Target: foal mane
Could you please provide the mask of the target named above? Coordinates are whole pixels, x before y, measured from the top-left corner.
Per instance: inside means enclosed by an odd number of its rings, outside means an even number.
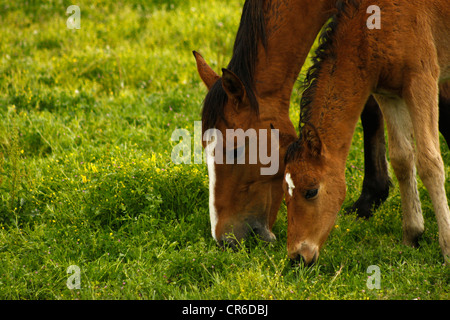
[[[338,0],[336,3],[336,13],[331,17],[329,21],[322,29],[319,39],[319,44],[312,59],[312,65],[308,70],[302,85],[304,89],[300,103],[300,119],[299,124],[300,134],[299,139],[291,144],[288,148],[285,157],[285,162],[286,164],[297,159],[303,146],[304,139],[303,128],[307,125],[316,130],[314,126],[310,123],[309,123],[312,110],[311,104],[315,97],[317,84],[323,61],[328,58],[334,59],[335,57],[334,39],[340,18],[345,15],[350,15],[349,8],[358,9],[360,0]]]
[[[256,114],[259,114],[259,107],[255,92],[255,82],[254,78],[258,49],[259,40],[261,40],[265,49],[267,45],[267,39],[264,14],[264,3],[272,0],[246,0],[244,5],[239,27],[236,37],[233,49],[233,56],[227,68],[237,75],[244,85],[251,108]],[[211,88],[205,98],[202,111],[203,131],[214,127],[217,120],[220,116],[224,121],[224,107],[227,103],[228,97],[222,86],[222,81],[220,78]]]

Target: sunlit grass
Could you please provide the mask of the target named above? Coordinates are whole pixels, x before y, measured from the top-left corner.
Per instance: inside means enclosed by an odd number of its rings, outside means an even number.
[[[286,206],[282,205],[274,230],[279,240],[272,245],[249,239],[237,252],[218,248],[211,237],[208,207],[208,177],[205,165],[174,165],[171,159],[172,142],[169,137],[175,128],[194,130],[193,121],[200,120],[201,104],[206,91],[198,76],[191,50],[199,50],[217,72],[229,62],[243,1],[231,0],[218,2],[174,1],[81,1],[81,30],[67,30],[65,9],[72,3],[57,0],[44,2],[1,2],[0,116],[0,297],[6,299],[391,299],[449,299],[450,272],[443,264],[438,241],[437,227],[430,200],[420,181],[426,228],[419,250],[401,245],[401,218],[400,199],[396,182],[388,200],[369,221],[356,220],[354,215],[340,215],[316,265],[310,268],[290,264],[286,254]],[[349,158],[347,174],[348,192],[344,208],[357,199],[363,179],[362,130],[358,124]],[[370,290],[366,285],[369,265],[379,265],[381,273],[381,290]],[[69,265],[78,265],[81,271],[81,289],[71,290],[66,285]],[[298,123],[299,90],[295,88],[291,105],[291,117],[294,124]],[[446,144],[442,143],[444,159],[449,164],[450,155]]]

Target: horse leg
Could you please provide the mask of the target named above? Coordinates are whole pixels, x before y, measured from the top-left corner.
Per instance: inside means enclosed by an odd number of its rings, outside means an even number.
[[[409,86],[405,86],[404,96],[411,118],[416,140],[417,150],[417,164],[419,175],[428,191],[432,201],[438,225],[439,233],[439,243],[446,262],[450,264],[450,212],[445,189],[445,172],[440,150],[438,124],[439,121],[438,116],[439,111],[438,100],[438,95],[439,91],[436,79],[431,76],[424,76],[420,78],[415,77],[411,79]]]
[[[447,143],[448,147],[450,147],[450,82],[443,84],[440,86],[439,101],[439,130],[445,139]]]
[[[418,246],[418,241],[424,230],[424,223],[419,195],[417,186],[414,147],[413,128],[410,116],[404,100],[399,98],[389,98],[377,94],[376,98],[382,110],[387,124],[390,160],[399,184],[403,215],[403,243],[414,247]]]
[[[349,212],[356,212],[359,217],[368,218],[372,215],[372,210],[377,207],[386,200],[389,194],[389,190],[391,183],[388,172],[388,168],[386,158],[386,148],[384,132],[384,125],[383,116],[375,99],[371,96],[367,102],[361,115],[361,119],[364,135],[364,157],[365,167],[363,184],[361,194],[359,198],[350,209]]]
[[[361,195],[347,212],[356,212],[359,217],[368,218],[372,215],[372,210],[376,208],[388,198],[391,182],[389,176],[386,158],[386,149],[384,133],[384,126],[383,115],[375,99],[371,96],[367,102],[361,115],[361,119],[364,135],[364,156],[365,168],[364,177]],[[440,86],[439,105],[439,130],[446,140],[450,148],[450,81]]]

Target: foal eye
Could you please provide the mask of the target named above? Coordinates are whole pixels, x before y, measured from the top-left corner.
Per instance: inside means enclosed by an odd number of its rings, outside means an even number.
[[[305,198],[307,199],[311,199],[317,196],[318,192],[318,189],[309,189],[311,190],[307,190],[305,194]]]

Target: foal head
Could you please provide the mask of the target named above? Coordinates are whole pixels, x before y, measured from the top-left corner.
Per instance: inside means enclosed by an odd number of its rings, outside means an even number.
[[[194,52],[197,62],[198,71],[209,92],[205,99],[202,117],[203,133],[213,128],[221,135],[223,142],[223,150],[215,146],[208,148],[208,140],[204,144],[208,164],[210,200],[209,204],[212,234],[216,241],[220,244],[228,244],[235,246],[237,242],[253,233],[266,241],[275,241],[275,236],[271,231],[283,196],[282,183],[284,169],[283,158],[288,145],[295,137],[295,130],[292,135],[284,134],[287,130],[280,120],[281,116],[277,113],[278,107],[258,98],[248,90],[239,77],[229,70],[223,69],[222,77],[218,76],[206,63],[199,53]],[[230,132],[237,131],[245,132],[246,138],[236,142],[234,138],[229,139]],[[264,153],[271,159],[269,165],[261,159],[261,146],[267,147]],[[280,129],[279,140],[274,144],[274,129]],[[235,158],[227,163],[226,154],[231,151]],[[261,174],[267,168],[274,169],[268,174]],[[260,115],[258,106],[265,109]],[[258,150],[252,147],[256,141]],[[210,143],[216,143],[216,139]],[[253,156],[253,162],[249,159]],[[255,109],[255,99],[257,104]],[[230,140],[232,145],[228,144]]]
[[[289,147],[285,159],[286,164],[283,188],[285,193],[288,215],[288,233],[287,246],[289,259],[302,261],[309,266],[317,260],[321,248],[333,227],[338,212],[344,200],[346,191],[345,177],[336,170],[336,161],[331,158],[316,129],[311,124],[305,124],[301,131],[301,137]]]

